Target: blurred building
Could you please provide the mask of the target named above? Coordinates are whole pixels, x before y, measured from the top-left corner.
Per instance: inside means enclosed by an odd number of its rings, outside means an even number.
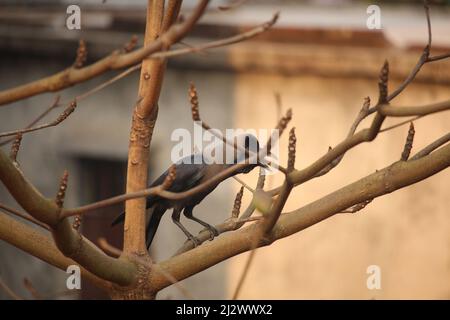
[[[230,36],[270,19],[274,12],[280,11],[280,20],[274,28],[255,39],[232,46],[170,59],[161,97],[158,120],[151,148],[151,178],[158,176],[170,164],[170,136],[173,130],[181,127],[193,130],[187,93],[189,82],[194,82],[198,89],[202,116],[212,126],[219,128],[272,128],[281,111],[276,108],[275,93],[281,95],[282,109],[292,108],[298,139],[298,167],[306,166],[344,138],[365,97],[377,98],[377,75],[384,60],[388,59],[391,67],[390,89],[406,77],[416,62],[426,41],[426,21],[420,5],[391,6],[384,2],[380,4],[382,29],[369,31],[366,26],[368,3],[343,1],[333,4],[328,1],[311,1],[300,4],[296,1],[250,1],[231,11],[210,10],[180,47]],[[450,263],[449,172],[445,171],[425,181],[374,201],[363,211],[354,215],[338,215],[313,227],[258,251],[240,297],[254,299],[356,298],[450,298]],[[138,77],[135,73],[82,101],[73,115],[60,126],[25,135],[18,159],[23,171],[45,196],[53,197],[60,177],[66,167],[70,176],[66,206],[77,206],[124,192],[124,184],[131,113],[137,98]],[[72,64],[79,39],[84,38],[88,45],[88,64],[121,47],[136,33],[141,40],[145,21],[143,1],[92,1],[79,2],[82,14],[81,30],[67,30],[65,23],[67,2],[37,1],[2,2],[0,9],[0,90],[26,83],[61,70]],[[348,153],[340,165],[328,175],[296,188],[285,210],[295,209],[391,163],[400,157],[407,131],[405,126],[379,136],[375,142],[362,145]],[[25,276],[48,296],[64,290],[66,274],[0,241],[0,276],[20,294],[29,297],[22,283]],[[231,296],[247,258],[244,253],[182,282],[196,298],[225,299]],[[412,86],[395,100],[396,105],[424,104],[449,99],[450,61],[425,66]],[[44,94],[0,108],[1,131],[23,127],[52,103],[56,94]],[[211,223],[218,223],[229,217],[238,185],[233,181],[226,181],[196,209],[196,214]],[[110,222],[123,208],[118,207],[85,216],[82,232],[94,242],[103,235],[120,248],[121,229],[109,227]],[[152,250],[158,260],[169,258],[184,241],[184,236],[172,223],[168,214],[158,231]],[[416,121],[415,151],[448,131],[450,116],[448,112]],[[433,53],[450,52],[450,12],[447,7],[432,7]],[[67,101],[113,76],[115,71],[61,92],[62,101]],[[369,291],[366,286],[368,265],[379,265],[382,272],[382,290]],[[87,283],[83,283],[82,298],[104,297]],[[169,288],[158,294],[160,299],[183,298],[176,288]],[[15,204],[1,185],[0,201],[11,205]],[[269,177],[267,183],[273,187],[281,182],[280,177]],[[285,136],[280,148],[282,161],[287,147]],[[255,173],[242,178],[254,184]],[[186,15],[195,2],[186,0]],[[45,119],[57,118],[59,108]],[[197,225],[187,223],[191,230],[201,230]],[[387,120],[386,126],[400,120]],[[213,1],[212,8],[216,8],[220,1]],[[247,193],[243,202],[251,200]]]

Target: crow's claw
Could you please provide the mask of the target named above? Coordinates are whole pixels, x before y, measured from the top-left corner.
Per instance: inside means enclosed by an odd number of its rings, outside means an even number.
[[[200,245],[201,244],[198,238],[197,238],[193,236],[189,236],[188,239],[192,242],[194,247],[196,247]]]

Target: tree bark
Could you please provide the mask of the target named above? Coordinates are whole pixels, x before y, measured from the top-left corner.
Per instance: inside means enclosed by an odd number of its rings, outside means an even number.
[[[129,193],[141,190],[147,188],[149,153],[150,143],[158,112],[158,101],[160,93],[165,66],[164,60],[147,58],[142,63],[139,88],[138,101],[133,113],[129,148],[126,192]],[[127,201],[125,207],[126,213],[124,231],[124,254],[135,254],[141,256],[148,255],[145,242],[145,209],[146,202],[145,198],[140,198]],[[164,0],[148,0],[146,27],[144,45],[148,45],[160,35],[164,12]]]

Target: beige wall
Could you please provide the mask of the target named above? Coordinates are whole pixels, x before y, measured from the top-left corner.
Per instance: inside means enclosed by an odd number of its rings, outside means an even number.
[[[450,298],[450,222],[449,207],[450,171],[447,170],[420,183],[375,200],[364,210],[356,214],[344,214],[333,217],[304,231],[258,251],[240,296],[249,299],[299,299],[322,298],[364,299],[401,298]],[[292,123],[297,129],[297,168],[305,167],[324,153],[328,147],[336,145],[346,134],[366,95],[377,101],[377,83],[376,79],[324,78],[312,76],[294,76],[288,77],[259,73],[246,73],[237,77],[235,84],[235,105],[236,127],[257,128],[274,126],[277,118],[273,92],[281,93],[284,110],[292,107],[294,115]],[[398,160],[402,151],[408,127],[404,126],[382,134],[374,142],[362,145],[349,152],[339,166],[326,176],[309,182],[295,189],[286,206],[286,211],[297,208]],[[415,122],[416,134],[413,153],[449,130],[450,112],[424,118]],[[448,86],[415,84],[394,101],[399,105],[413,105],[448,99],[450,91]],[[232,259],[228,269],[228,292],[231,296],[249,254],[244,254]],[[366,286],[366,267],[374,264],[380,266],[382,275],[381,290],[369,291]],[[282,162],[286,161],[286,135],[280,147]],[[281,182],[281,175],[268,180],[273,187]],[[388,119],[385,125],[400,121]],[[253,183],[256,177],[243,177]],[[250,198],[248,193],[244,198],[247,204]]]

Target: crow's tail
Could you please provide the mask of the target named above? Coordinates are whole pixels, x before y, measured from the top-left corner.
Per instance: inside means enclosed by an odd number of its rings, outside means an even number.
[[[125,212],[122,212],[119,216],[115,218],[115,219],[111,224],[111,226],[114,226],[118,224],[123,222],[125,217]]]
[[[161,219],[166,210],[166,208],[157,205],[153,205],[155,206],[151,209],[151,216],[147,224],[146,233],[146,241],[148,250],[150,246],[155,235]],[[111,226],[114,226],[120,223],[123,223],[125,216],[125,212],[122,212],[111,224]]]
[[[114,226],[120,223],[123,223],[125,218],[125,212],[123,212],[118,216],[117,216],[113,222],[112,221],[111,226]],[[156,198],[151,196],[147,198],[146,205],[146,209],[151,208],[155,200],[155,199]]]
[[[146,232],[146,241],[147,249],[149,249],[157,230],[161,219],[166,210],[166,208],[156,205],[153,207],[153,211],[147,225]]]

